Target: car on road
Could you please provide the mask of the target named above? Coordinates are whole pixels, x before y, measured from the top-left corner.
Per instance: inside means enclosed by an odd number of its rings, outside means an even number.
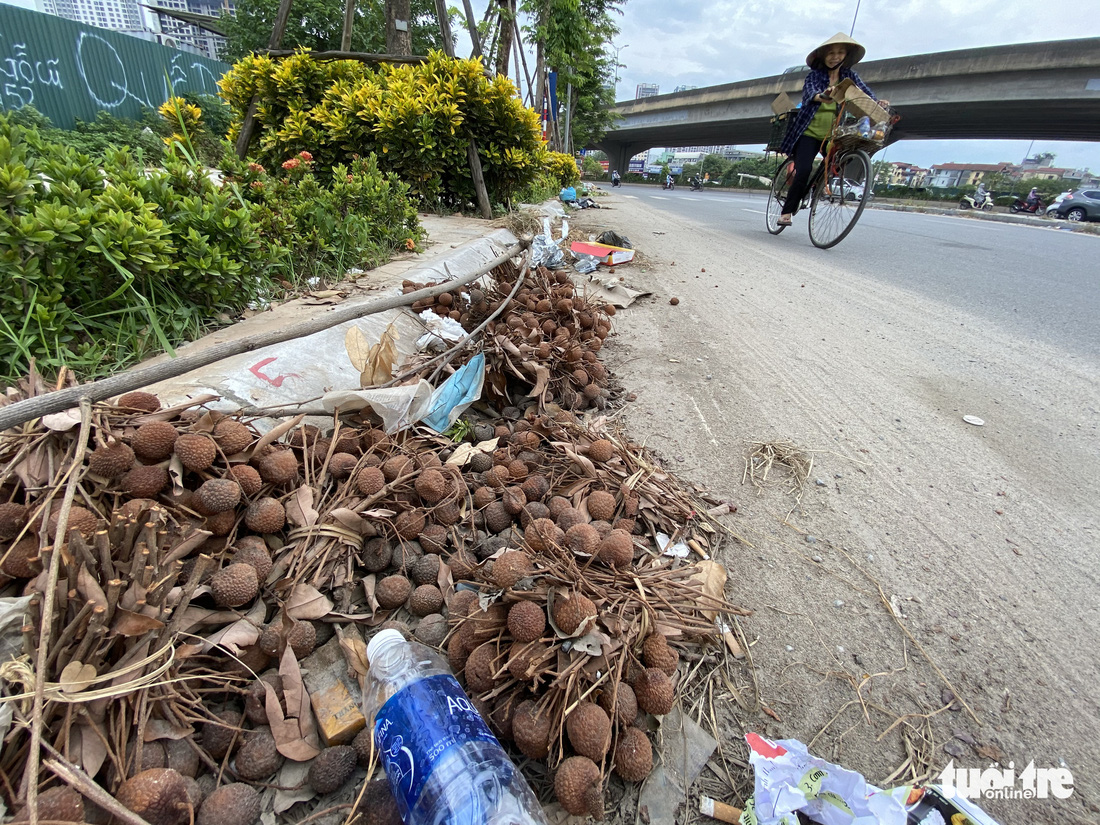
[[[1055,213],[1057,216],[1071,221],[1100,220],[1100,189],[1086,189],[1084,190],[1074,190],[1067,194],[1058,207]]]
[[[864,184],[850,179],[845,179],[843,189],[845,199],[849,201],[861,200],[864,195]],[[841,191],[839,178],[832,178],[830,181],[830,191],[835,193]],[[868,199],[875,197],[872,191]]]
[[[1071,194],[1073,190],[1068,190],[1058,195],[1045,210],[1044,214],[1048,216],[1054,216],[1058,208],[1064,200],[1067,195]]]

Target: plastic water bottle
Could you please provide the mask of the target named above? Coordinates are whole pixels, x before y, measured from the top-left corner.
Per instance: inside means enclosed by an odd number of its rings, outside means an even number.
[[[871,134],[872,130],[871,124],[868,116],[864,116],[857,122],[857,129],[860,136],[867,139]]]
[[[439,655],[421,644],[406,641],[399,631],[387,629],[377,633],[366,647],[370,665],[363,707],[373,731],[374,741],[405,825],[548,825],[536,797]]]

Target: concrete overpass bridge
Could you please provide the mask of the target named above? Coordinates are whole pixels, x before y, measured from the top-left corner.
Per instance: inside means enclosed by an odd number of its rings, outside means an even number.
[[[902,116],[889,139],[1017,139],[1100,140],[1100,37],[970,49],[863,62],[856,69],[879,97],[889,100]],[[649,148],[706,145],[764,144],[770,133],[771,102],[782,91],[799,100],[805,73],[791,73],[617,103],[612,111],[622,117],[597,146],[607,153],[611,167],[626,170],[630,157]]]

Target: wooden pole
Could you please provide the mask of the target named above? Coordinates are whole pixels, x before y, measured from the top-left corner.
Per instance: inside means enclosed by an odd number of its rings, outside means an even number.
[[[471,0],[464,0],[464,6],[467,25],[470,34],[472,45],[472,57],[481,57],[482,55],[480,40],[472,8]]]
[[[343,27],[340,47],[342,51],[351,51],[351,46],[352,34],[356,5],[355,0],[345,0],[345,9]],[[387,50],[389,50],[388,43]]]
[[[435,4],[443,41],[443,47],[445,54],[449,57],[455,58],[454,45],[450,27],[446,0],[435,0]]]
[[[400,55],[412,55],[411,28],[411,7],[410,0],[386,0],[386,44],[387,52]]]
[[[242,159],[246,156],[254,128],[257,103],[255,94],[250,101],[249,107],[244,118],[235,148],[238,156]],[[281,0],[277,16],[268,45],[268,49],[277,49],[281,43],[289,18],[291,7],[291,0]]]
[[[496,56],[496,64],[495,69],[497,74],[508,76],[509,62],[511,55],[515,29],[514,22],[516,18],[513,0],[499,0],[499,28],[500,46]]]
[[[472,274],[404,295],[379,299],[353,306],[338,308],[320,317],[262,334],[222,343],[191,354],[181,355],[173,360],[137,369],[87,384],[56,391],[0,407],[0,432],[48,414],[67,410],[76,406],[86,397],[94,403],[174,377],[232,356],[313,334],[353,319],[412,304],[421,298],[434,296],[474,281],[522,252],[530,242],[519,242]]]
[[[529,107],[534,105],[534,99],[533,84],[526,60],[526,56],[520,31],[519,31],[518,19],[513,21],[513,25],[515,29],[515,38],[516,48],[522,63],[524,75],[527,83],[527,98]]]

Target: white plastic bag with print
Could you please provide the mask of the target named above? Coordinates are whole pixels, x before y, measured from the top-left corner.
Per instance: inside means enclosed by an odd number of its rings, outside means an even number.
[[[906,825],[907,818],[904,801],[867,783],[861,775],[811,755],[804,744],[796,740],[771,741],[751,732],[746,737],[755,778],[753,798],[747,804],[741,821],[746,825],[798,825],[796,810],[823,825]]]

